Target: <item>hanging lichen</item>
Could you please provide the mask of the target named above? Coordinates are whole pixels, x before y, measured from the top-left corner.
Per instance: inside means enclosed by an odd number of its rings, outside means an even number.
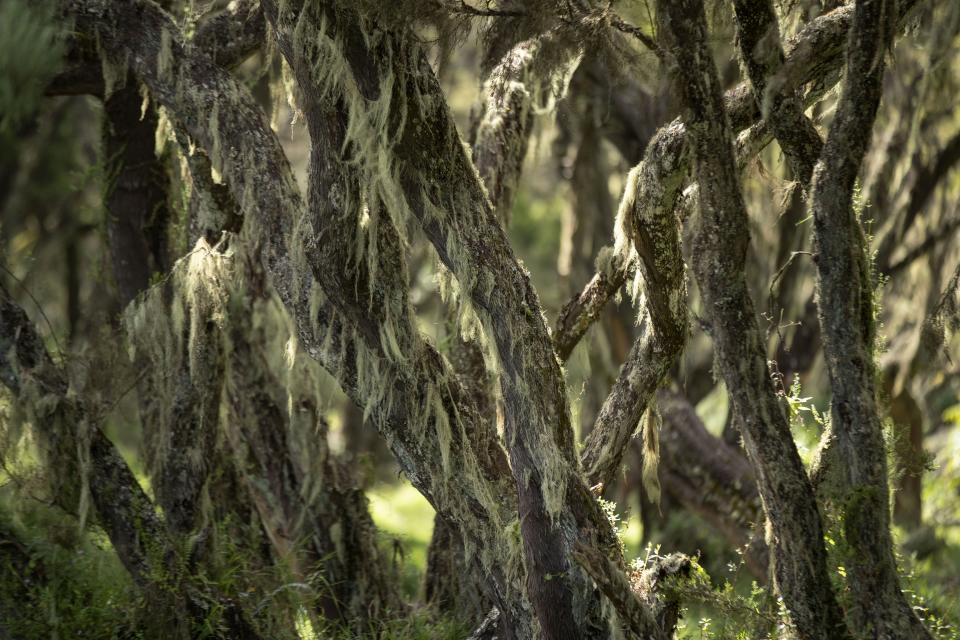
[[[651,502],[660,506],[661,486],[658,473],[660,454],[660,432],[662,421],[655,400],[651,399],[645,414],[642,430],[643,438],[643,453],[642,476],[643,486]]]
[[[204,380],[217,366],[208,359],[216,356],[207,344],[209,338],[206,324],[222,325],[227,297],[227,286],[232,278],[232,251],[209,245],[205,238],[200,238],[191,252],[175,264],[167,278],[145,292],[125,310],[123,318],[130,360],[148,367],[146,373],[152,383],[153,395],[145,400],[150,428],[145,432],[147,457],[152,474],[162,474],[164,466],[171,455],[171,433],[179,403],[187,402],[183,395],[183,382],[180,372],[194,380]],[[190,453],[175,452],[192,463]]]

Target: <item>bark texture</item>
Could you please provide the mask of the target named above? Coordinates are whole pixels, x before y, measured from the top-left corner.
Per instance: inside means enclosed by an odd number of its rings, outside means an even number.
[[[745,279],[744,266],[750,236],[747,217],[734,160],[731,135],[714,61],[706,45],[707,29],[702,0],[659,3],[676,65],[673,70],[686,107],[685,119],[695,174],[699,187],[699,215],[694,232],[694,269],[706,307],[710,314],[716,358],[742,429],[744,446],[756,470],[760,492],[773,535],[772,547],[775,584],[782,594],[791,620],[801,638],[838,638],[846,635],[842,613],[833,592],[827,570],[822,524],[816,500],[770,380],[763,341]]]
[[[0,288],[0,377],[3,383],[32,414],[30,418],[44,447],[51,453],[50,466],[78,487],[87,485],[94,512],[122,563],[154,609],[149,631],[151,637],[189,638],[198,629],[209,625],[210,606],[217,607],[227,637],[254,640],[260,637],[235,602],[205,586],[190,583],[185,562],[150,500],[113,444],[104,434],[84,400],[71,393],[69,381],[64,371],[55,364],[25,313],[4,289]],[[73,513],[78,508],[76,503],[62,505]],[[81,468],[77,462],[81,455],[86,456],[87,463]],[[58,491],[57,496],[70,496],[70,492]]]
[[[817,297],[824,352],[833,394],[830,429],[825,437],[821,460],[836,462],[831,478],[836,481],[835,494],[841,505],[844,536],[851,552],[847,561],[852,599],[848,613],[851,627],[876,638],[931,638],[908,604],[900,589],[891,536],[886,452],[876,397],[874,356],[875,329],[872,279],[864,236],[853,205],[854,184],[871,138],[871,132],[881,97],[885,52],[891,43],[897,16],[897,3],[890,0],[858,0],[855,7],[847,53],[846,74],[838,107],[822,156],[814,174],[812,206],[817,254]]]

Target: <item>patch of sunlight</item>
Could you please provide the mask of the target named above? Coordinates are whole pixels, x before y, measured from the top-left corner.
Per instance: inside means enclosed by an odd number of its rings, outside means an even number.
[[[620,530],[620,534],[625,546],[625,554],[627,558],[639,557],[642,549],[642,524],[639,515],[635,514],[631,514],[625,521]]]
[[[727,418],[728,408],[728,396],[725,385],[722,382],[714,386],[711,392],[702,399],[695,408],[697,414],[701,419],[709,432],[714,435],[719,437],[722,433]]]
[[[427,551],[433,531],[434,510],[424,497],[408,482],[393,484],[378,484],[367,491],[371,516],[381,533],[381,546],[386,552],[401,576],[404,592],[411,597],[416,595],[425,569]]]

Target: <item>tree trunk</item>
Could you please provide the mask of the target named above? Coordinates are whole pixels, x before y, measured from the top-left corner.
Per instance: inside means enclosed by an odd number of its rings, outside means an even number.
[[[694,270],[709,317],[717,362],[743,430],[744,446],[755,468],[765,511],[774,535],[773,560],[775,584],[782,595],[791,620],[802,638],[829,640],[845,637],[843,616],[832,589],[827,570],[822,524],[813,491],[791,436],[787,421],[770,382],[763,341],[747,286],[743,268],[750,237],[747,217],[734,160],[731,133],[712,56],[706,45],[707,29],[702,0],[659,1],[675,66],[674,72],[687,109],[685,120],[699,191],[699,215],[694,240]]]

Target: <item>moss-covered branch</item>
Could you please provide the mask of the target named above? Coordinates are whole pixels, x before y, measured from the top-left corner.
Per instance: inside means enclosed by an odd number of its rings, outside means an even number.
[[[838,486],[826,488],[842,505],[845,537],[851,552],[846,560],[853,605],[848,612],[852,627],[882,638],[931,638],[900,590],[890,530],[889,496],[886,451],[876,397],[874,347],[876,338],[873,282],[864,235],[853,203],[855,182],[868,145],[883,89],[884,58],[897,25],[897,2],[890,0],[857,0],[847,48],[847,63],[842,92],[821,158],[815,169],[812,192],[816,252],[818,305],[824,353],[833,394],[830,429],[825,437],[820,459],[835,467],[830,477]]]
[[[206,18],[199,23],[192,42],[205,51],[220,66],[230,69],[237,67],[262,47],[265,41],[265,22],[259,0],[243,0],[232,4],[222,11]],[[94,52],[86,50],[87,43],[75,42],[69,54],[67,68],[53,77],[44,92],[47,96],[88,94],[101,98],[106,97],[102,62]]]
[[[744,446],[757,472],[761,496],[773,533],[773,557],[775,584],[782,594],[793,625],[803,639],[834,639],[843,636],[844,621],[828,576],[821,520],[814,494],[769,377],[763,340],[743,271],[750,232],[734,158],[731,132],[724,106],[716,67],[706,43],[707,31],[703,0],[659,1],[658,6],[668,32],[675,76],[684,104],[690,151],[699,188],[699,214],[693,240],[694,270],[711,321],[717,365],[729,391],[733,408],[741,422]]]
[[[230,293],[225,331],[227,363],[226,394],[229,418],[225,423],[226,437],[241,470],[242,479],[280,561],[290,567],[296,579],[305,582],[313,571],[320,571],[324,582],[318,586],[318,607],[325,618],[361,630],[402,610],[401,600],[376,543],[376,533],[363,491],[357,486],[355,473],[329,449],[326,424],[321,414],[316,364],[295,350],[285,385],[270,365],[271,348],[276,362],[278,345],[290,329],[281,304],[269,296],[268,286],[256,257],[239,252],[242,277],[228,284]]]
[[[121,560],[137,584],[146,585],[151,568],[151,552],[169,547],[163,523],[154,511],[153,504],[141,488],[116,449],[96,424],[90,424],[86,408],[80,399],[69,396],[69,383],[63,370],[55,364],[27,315],[4,289],[0,288],[0,376],[5,386],[34,414],[29,416],[49,453],[55,475],[74,487],[74,493],[56,492],[67,511],[76,512],[78,507],[77,481],[83,482],[76,457],[79,430],[83,429],[90,440],[89,484],[94,506]]]
[[[567,82],[580,58],[579,48],[571,44],[563,32],[552,32],[519,42],[505,53],[491,71],[483,86],[484,97],[472,149],[473,160],[499,218],[507,223],[513,202],[513,195],[520,176],[536,111],[545,108],[564,93]]]
[[[682,136],[683,125],[674,123],[659,132],[650,143],[643,162],[631,171],[620,206],[617,222],[617,247],[613,250],[625,263],[634,252],[645,284],[645,317],[640,336],[633,346],[586,442],[581,459],[590,485],[609,484],[619,469],[623,455],[650,401],[681,353],[686,340],[687,324],[685,273],[680,247],[679,221],[675,213],[687,170],[688,161],[686,149],[673,146],[674,139]]]
[[[627,281],[629,268],[623,264],[626,257],[611,253],[607,267],[597,272],[580,293],[575,295],[561,310],[553,331],[554,347],[559,358],[564,361],[568,359],[576,346],[600,315],[609,300],[614,297]]]

